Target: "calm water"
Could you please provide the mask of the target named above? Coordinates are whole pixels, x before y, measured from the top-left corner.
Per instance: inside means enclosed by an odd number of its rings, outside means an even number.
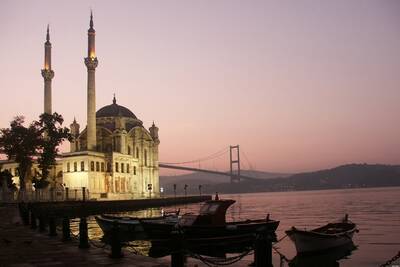
[[[226,195],[221,195],[221,198],[230,198],[238,201],[228,211],[227,220],[236,220],[265,218],[268,212],[272,218],[281,221],[277,233],[279,238],[284,237],[284,231],[293,226],[310,229],[341,218],[345,213],[349,214],[351,220],[357,224],[360,232],[352,239],[358,248],[345,258],[340,260],[338,267],[354,266],[367,267],[378,266],[394,256],[400,249],[400,186],[390,188],[379,188],[313,191],[293,192],[257,193]],[[280,252],[284,254],[287,258],[291,259],[296,255],[294,244],[286,238],[277,245]],[[92,239],[99,239],[102,234],[96,223],[91,219],[89,231]],[[129,213],[135,216],[159,216],[160,210],[151,210]],[[199,204],[180,206],[182,212],[198,212]],[[136,242],[135,246],[145,255],[148,250],[149,242]],[[247,266],[252,260],[253,256],[249,256],[233,266]],[[280,266],[280,256],[274,252],[274,266]],[[288,266],[285,262],[282,266]]]

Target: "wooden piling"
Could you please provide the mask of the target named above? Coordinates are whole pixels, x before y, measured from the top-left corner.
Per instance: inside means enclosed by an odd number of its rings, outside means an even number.
[[[254,258],[255,266],[258,267],[273,267],[272,262],[272,242],[274,238],[273,234],[267,232],[263,229],[261,229],[261,230],[257,232],[255,241]]]
[[[90,246],[88,240],[88,226],[86,217],[82,217],[80,218],[79,229],[79,248],[84,249],[89,248]]]
[[[56,219],[54,217],[50,217],[49,220],[49,236],[57,236],[56,225]]]
[[[37,229],[37,224],[36,217],[33,211],[31,209],[30,214],[30,218],[31,216],[30,221],[31,225],[31,229]]]
[[[41,232],[45,232],[46,230],[46,223],[45,219],[43,215],[39,215],[39,231]]]
[[[110,257],[113,258],[119,258],[123,257],[122,249],[122,245],[120,239],[119,226],[117,221],[114,221],[113,224],[111,231],[110,241],[111,247],[111,252]]]
[[[71,240],[70,229],[70,222],[68,217],[64,217],[62,221],[62,232],[63,234],[62,241],[67,241]]]
[[[185,263],[185,256],[183,250],[183,242],[181,233],[177,232],[179,231],[174,231],[172,232],[171,233],[172,238],[172,243],[173,251],[171,254],[171,267],[184,267]]]

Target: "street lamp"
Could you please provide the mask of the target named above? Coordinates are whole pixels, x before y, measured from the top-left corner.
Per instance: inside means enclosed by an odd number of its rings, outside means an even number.
[[[202,185],[200,185],[198,186],[199,192],[200,197],[202,194]]]
[[[176,191],[177,185],[175,184],[173,184],[174,196],[176,199]]]

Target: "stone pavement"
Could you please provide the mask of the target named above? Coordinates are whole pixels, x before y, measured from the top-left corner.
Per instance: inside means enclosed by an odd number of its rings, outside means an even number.
[[[137,255],[127,252],[123,258],[119,259],[112,259],[108,257],[109,252],[104,249],[92,247],[88,249],[79,249],[77,241],[62,242],[60,235],[56,237],[50,237],[45,233],[39,233],[38,230],[33,230],[21,224],[18,212],[17,207],[12,205],[0,205],[0,267],[7,266],[13,267],[50,266],[119,266],[158,267],[165,267],[169,266],[169,261],[164,259],[155,259]]]

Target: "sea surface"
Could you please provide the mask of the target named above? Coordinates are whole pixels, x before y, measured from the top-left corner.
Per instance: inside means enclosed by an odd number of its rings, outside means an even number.
[[[338,266],[347,267],[352,266],[363,267],[378,266],[390,259],[400,251],[400,187],[389,187],[385,188],[373,188],[311,191],[250,193],[246,194],[219,195],[224,199],[233,199],[237,202],[227,211],[227,220],[232,221],[264,218],[269,214],[272,219],[279,220],[280,224],[277,231],[278,239],[285,237],[284,231],[294,226],[305,229],[311,229],[342,218],[345,214],[349,214],[349,219],[357,224],[359,231],[353,238],[356,249],[342,259],[337,259],[337,255],[326,255],[321,257],[313,263],[307,263],[303,266]],[[290,260],[297,256],[294,245],[289,238],[285,238],[275,246],[280,253]],[[96,240],[101,239],[102,233],[93,218],[89,219],[89,234],[91,239]],[[131,216],[150,217],[160,215],[161,209],[151,209],[147,210],[126,213]],[[137,252],[147,255],[150,243],[145,241],[131,243]],[[177,208],[181,208],[181,214],[187,212],[198,212],[200,204],[164,208],[168,211]],[[273,256],[273,266],[298,266],[281,259],[280,255],[274,251]],[[250,254],[232,266],[248,266],[254,259]],[[395,263],[400,264],[399,260]]]

